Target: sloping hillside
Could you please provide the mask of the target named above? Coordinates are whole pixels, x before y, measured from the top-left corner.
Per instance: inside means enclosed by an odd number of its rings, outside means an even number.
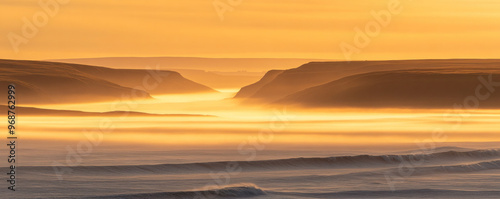
[[[309,107],[378,107],[391,108],[395,107],[400,108],[453,108],[455,104],[470,106],[476,108],[500,108],[500,87],[496,93],[491,87],[486,85],[491,74],[493,82],[500,86],[500,69],[496,70],[493,74],[479,69],[461,70],[435,69],[433,70],[409,70],[377,72],[368,73],[346,77],[329,83],[307,89],[288,96],[278,101],[277,103],[294,104]],[[479,80],[482,77],[484,81]]]
[[[266,102],[271,102],[305,89],[320,85],[353,75],[379,71],[403,70],[410,69],[447,69],[454,70],[481,69],[485,72],[490,69],[497,69],[500,65],[500,60],[403,60],[401,61],[368,61],[346,62],[314,62],[303,65],[297,68],[287,70],[276,76],[270,80],[270,78],[264,78],[257,83],[248,86],[241,90],[236,96],[239,98],[244,97],[250,99],[254,99]]]
[[[272,71],[268,71],[262,78],[262,79],[257,82],[250,85],[244,87],[240,89],[240,91],[236,94],[235,98],[245,98],[250,97],[260,90],[261,88],[267,84],[272,81],[279,75],[285,71],[282,70],[270,70]]]
[[[124,97],[132,99],[139,98],[151,98],[149,93],[160,94],[175,93],[198,92],[215,92],[209,88],[186,79],[176,72],[166,71],[161,71],[150,76],[151,72],[144,70],[124,70],[82,65],[34,61],[8,60],[0,60],[0,86],[6,89],[8,84],[13,83],[16,85],[16,95],[18,103],[33,104],[56,103],[70,103],[91,102],[121,100]],[[1,92],[0,97],[6,99],[7,92]],[[162,80],[155,86],[155,78]],[[144,79],[149,76],[153,78]],[[0,102],[4,104],[7,102]]]

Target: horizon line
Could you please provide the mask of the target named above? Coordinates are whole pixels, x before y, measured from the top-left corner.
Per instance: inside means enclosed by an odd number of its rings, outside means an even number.
[[[333,62],[351,62],[374,61],[407,61],[430,60],[499,60],[500,58],[440,58],[413,58],[391,59],[383,59],[385,58],[377,59],[366,59],[344,60],[339,59],[317,58],[301,58],[279,57],[220,57],[204,57],[188,56],[184,57],[180,56],[110,56],[108,57],[91,57],[69,58],[63,58],[41,59],[10,59],[13,60],[20,60],[43,61],[55,61],[60,60],[97,59],[102,59],[125,58],[137,58],[141,59],[148,58],[167,58],[190,59],[225,59],[229,60],[231,59],[235,60],[240,59],[258,59],[267,60],[280,59],[301,60],[313,60]]]

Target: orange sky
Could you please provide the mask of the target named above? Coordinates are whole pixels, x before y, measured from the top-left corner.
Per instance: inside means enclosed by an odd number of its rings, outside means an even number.
[[[38,14],[38,19],[43,21],[43,8],[38,4],[39,0],[2,0],[0,26],[0,58],[19,59],[42,59],[121,56],[168,56],[227,57],[279,57],[345,59],[339,46],[343,41],[351,45],[356,34],[354,27],[364,28],[366,24],[375,19],[369,12],[386,9],[389,2],[399,0],[357,0],[351,1],[329,0],[243,0],[240,5],[229,5],[233,11],[226,12],[222,22],[213,6],[214,0],[192,0],[180,1],[150,0],[146,1],[126,0],[71,0],[66,4],[59,4],[60,10],[48,16],[46,25],[42,24],[31,38],[23,37],[23,18],[33,21],[33,16]],[[353,54],[352,59],[402,59],[425,58],[500,58],[500,2],[496,0],[400,0],[402,12],[393,16],[390,25],[382,28],[379,35],[372,37],[369,45],[358,49],[359,53]],[[13,34],[25,39],[18,46],[19,52],[15,52],[12,43]],[[225,4],[226,0],[216,0]]]

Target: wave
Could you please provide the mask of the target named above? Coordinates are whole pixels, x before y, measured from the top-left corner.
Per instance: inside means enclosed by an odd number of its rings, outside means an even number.
[[[500,169],[500,160],[495,161],[483,162],[472,164],[453,165],[441,166],[417,167],[415,167],[415,175],[435,174],[438,173],[466,173],[490,170]]]
[[[117,195],[106,196],[92,197],[88,199],[94,198],[123,199],[141,199],[145,198],[152,199],[169,199],[173,198],[178,199],[202,199],[225,198],[241,198],[259,196],[266,195],[266,192],[257,186],[253,184],[245,184],[241,185],[233,185],[229,186],[221,187],[217,189],[212,189],[189,191],[170,192],[148,193],[137,194]]]
[[[288,192],[268,192],[271,194],[280,195],[280,197],[275,198],[281,198],[284,196],[295,196],[311,198],[329,198],[327,199],[336,198],[402,198],[454,198],[452,199],[461,198],[498,198],[500,191],[465,191],[459,190],[437,189],[407,189],[403,190],[397,190],[393,191],[385,190],[372,190],[350,191],[339,192],[321,193],[310,193]]]
[[[141,165],[119,166],[85,166],[67,167],[73,172],[85,174],[125,174],[129,175],[138,174],[164,174],[195,173],[223,170],[227,170],[228,167],[241,169],[244,171],[260,171],[310,169],[335,168],[371,168],[391,166],[396,166],[404,162],[418,162],[428,164],[437,164],[470,161],[476,161],[500,159],[500,150],[492,149],[490,150],[479,150],[463,152],[453,151],[425,154],[393,155],[384,155],[374,156],[370,155],[344,156],[321,158],[299,158],[271,160],[251,161],[219,162],[192,163],[182,164]],[[20,167],[19,170],[40,172],[54,169],[51,167],[44,167],[36,166],[34,167]]]
[[[406,177],[431,175],[448,174],[454,174],[469,173],[500,169],[500,159],[495,161],[482,162],[471,164],[464,164],[440,166],[416,166],[412,167],[407,165],[403,168],[395,168],[375,170],[331,175],[302,175],[282,177],[272,178],[272,180],[279,181],[291,181],[295,182],[308,181],[334,181],[345,180],[360,179],[367,180],[368,178],[377,179],[391,179],[386,177],[391,177],[396,181]]]
[[[445,152],[453,151],[462,152],[473,151],[477,149],[469,148],[460,147],[450,146],[445,146],[443,147],[437,147],[432,149],[433,154],[434,153]],[[425,153],[425,150],[420,150],[416,149],[418,150],[409,150],[400,152],[397,154],[418,154]]]
[[[203,199],[226,198],[248,198],[260,196],[265,196],[265,198],[289,198],[295,196],[295,197],[316,198],[367,198],[368,195],[371,198],[390,198],[394,197],[401,198],[427,198],[431,197],[448,198],[471,198],[475,197],[486,198],[497,198],[500,193],[500,191],[467,191],[459,190],[437,189],[410,189],[390,191],[391,190],[368,190],[352,191],[330,192],[318,193],[290,192],[266,191],[254,185],[248,186],[233,186],[217,189],[194,191],[165,192],[153,193],[112,195],[86,198],[89,199],[140,199],[144,198],[153,199]]]

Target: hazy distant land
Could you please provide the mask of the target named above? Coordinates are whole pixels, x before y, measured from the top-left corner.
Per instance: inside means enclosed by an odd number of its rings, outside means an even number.
[[[59,59],[51,61],[91,65],[123,69],[143,69],[146,67],[159,67],[164,70],[170,70],[179,72],[185,77],[196,82],[206,85],[212,88],[224,89],[225,88],[239,88],[247,85],[259,80],[266,71],[273,69],[286,69],[293,68],[312,61],[327,61],[319,59],[303,59],[281,58],[206,58],[184,57],[105,57],[102,58]]]
[[[24,115],[25,116],[37,116],[60,117],[119,117],[123,116],[134,117],[214,117],[210,115],[194,114],[161,114],[147,113],[132,111],[120,111],[98,112],[75,111],[71,110],[62,110],[46,109],[30,107],[24,107],[16,106],[17,113]],[[0,105],[0,111],[7,112],[8,108],[6,105]]]

